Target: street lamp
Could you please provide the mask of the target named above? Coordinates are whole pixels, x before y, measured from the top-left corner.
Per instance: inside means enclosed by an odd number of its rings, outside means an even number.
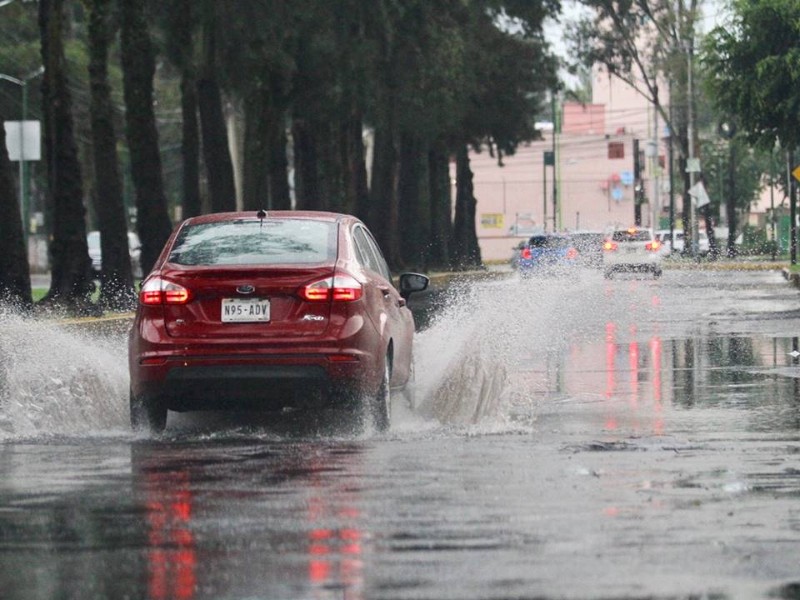
[[[27,170],[25,152],[25,141],[24,137],[25,123],[27,119],[27,104],[28,100],[27,87],[28,82],[38,76],[44,73],[44,67],[40,66],[39,68],[20,79],[4,74],[0,73],[0,79],[5,80],[20,86],[22,95],[22,115],[19,130],[19,145],[20,149],[19,166],[19,200],[23,223],[23,230],[26,240],[28,233],[28,217],[27,213],[28,205],[28,191]]]

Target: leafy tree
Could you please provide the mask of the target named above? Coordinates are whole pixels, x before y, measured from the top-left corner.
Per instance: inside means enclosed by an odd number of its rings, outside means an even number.
[[[91,261],[88,255],[82,188],[81,170],[73,133],[70,91],[67,82],[63,43],[64,13],[62,0],[40,0],[39,5],[39,21],[41,40],[42,61],[45,68],[42,85],[45,150],[49,186],[48,195],[53,233],[50,245],[52,270],[50,290],[42,301],[44,305],[59,306],[76,313],[88,313],[94,310],[89,298],[93,287],[91,276]]]
[[[89,43],[90,59],[89,66],[91,97],[91,122],[93,158],[96,185],[95,196],[95,208],[98,216],[102,259],[101,286],[99,302],[101,306],[113,309],[126,309],[132,306],[136,297],[134,289],[127,234],[127,222],[122,192],[122,186],[117,157],[114,124],[114,113],[108,76],[108,47],[113,35],[110,19],[111,0],[85,0],[89,13]]]
[[[678,171],[682,174],[684,191],[683,214],[686,240],[690,243],[692,217],[688,192],[690,185],[690,174],[685,171],[690,145],[689,132],[697,133],[697,98],[692,98],[692,123],[690,128],[688,106],[688,66],[696,51],[698,22],[702,0],[581,0],[581,3],[592,10],[592,16],[581,20],[570,29],[568,37],[580,64],[589,67],[598,64],[602,65],[610,77],[616,77],[634,88],[655,107],[663,121],[673,134],[671,140],[678,152]],[[665,80],[670,82],[669,91],[659,90],[659,82]]]
[[[141,262],[144,272],[150,271],[170,233],[172,228],[167,209],[162,176],[162,166],[158,142],[158,135],[153,108],[153,78],[155,70],[155,56],[146,23],[143,4],[138,0],[119,0],[121,29],[121,43],[126,120],[127,141],[130,149],[132,175],[136,193],[137,227],[142,244]]]
[[[455,213],[453,258],[455,267],[464,268],[479,265],[481,260],[475,230],[475,199],[473,195],[472,177],[466,146],[478,148],[487,144],[502,162],[503,155],[513,154],[520,144],[537,138],[538,134],[534,127],[536,115],[541,113],[545,93],[557,87],[555,58],[550,54],[543,35],[542,26],[544,18],[559,6],[553,2],[474,2],[469,39],[473,41],[466,63],[474,66],[465,81],[467,97],[461,117],[450,137],[456,157],[457,188]],[[521,32],[512,34],[497,25],[501,17],[509,19]]]
[[[716,27],[709,36],[705,48],[704,62],[710,75],[708,85],[717,108],[734,117],[748,140],[761,148],[771,151],[777,141],[787,153],[788,168],[793,168],[793,153],[800,142],[800,25],[800,5],[794,0],[735,0],[732,22],[725,27]],[[791,252],[791,263],[796,263],[797,237],[795,192],[790,191]]]
[[[14,189],[11,166],[6,147],[5,128],[0,126],[0,303],[7,304],[22,309],[29,309],[32,305],[30,273],[22,226],[20,208]],[[0,113],[0,124],[4,121]]]

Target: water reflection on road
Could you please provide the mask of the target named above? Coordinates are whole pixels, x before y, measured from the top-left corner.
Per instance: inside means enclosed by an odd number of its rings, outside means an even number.
[[[173,418],[165,436],[151,439],[130,434],[125,423],[124,340],[71,337],[37,324],[9,321],[0,364],[12,387],[0,435],[0,584],[4,599],[146,597],[152,600],[238,598],[333,599],[399,598],[714,598],[797,597],[800,545],[800,375],[798,345],[800,296],[775,274],[693,274],[668,272],[660,282],[638,277],[607,282],[597,273],[576,280],[506,281],[453,288],[417,337],[420,411],[398,405],[389,433],[297,430],[293,423],[232,416],[224,421]],[[47,343],[59,352],[41,353]]]

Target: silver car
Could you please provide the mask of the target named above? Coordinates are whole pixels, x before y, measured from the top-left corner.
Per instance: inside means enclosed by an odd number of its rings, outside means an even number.
[[[92,270],[96,277],[99,277],[102,270],[102,263],[101,240],[100,231],[90,231],[87,235],[88,252],[92,262]],[[132,271],[134,278],[140,278],[143,276],[141,264],[141,243],[138,235],[134,232],[129,231],[127,234]]]
[[[661,242],[655,239],[652,232],[648,228],[633,227],[626,229],[614,230],[603,243],[603,266],[605,277],[610,279],[616,272],[650,272],[656,279],[662,275],[661,263]]]

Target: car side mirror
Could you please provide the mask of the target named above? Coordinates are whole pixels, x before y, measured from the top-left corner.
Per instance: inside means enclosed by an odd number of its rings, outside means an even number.
[[[402,273],[399,278],[399,289],[401,297],[407,300],[412,293],[423,291],[428,288],[429,278],[424,275],[416,273]]]

